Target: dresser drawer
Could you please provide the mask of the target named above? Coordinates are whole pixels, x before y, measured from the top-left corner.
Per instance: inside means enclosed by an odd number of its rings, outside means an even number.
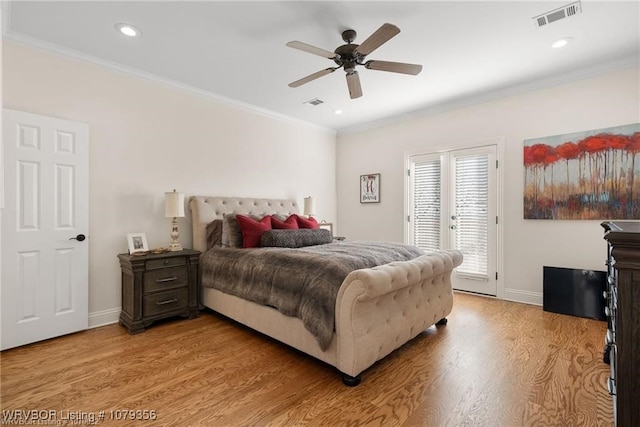
[[[188,271],[186,266],[179,266],[177,267],[166,268],[148,271],[144,273],[143,286],[143,293],[146,293],[165,290],[180,287],[186,287],[188,283]]]
[[[164,268],[176,266],[186,266],[187,264],[185,257],[173,257],[175,258],[170,258],[151,260],[146,261],[145,268],[148,270]]]
[[[159,292],[152,294],[143,296],[143,313],[145,317],[162,314],[173,311],[187,308],[188,302],[188,290],[184,288],[163,292]]]

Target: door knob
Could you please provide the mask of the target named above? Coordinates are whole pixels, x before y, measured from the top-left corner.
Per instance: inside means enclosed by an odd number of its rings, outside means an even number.
[[[86,238],[87,237],[83,234],[79,234],[76,236],[68,239],[71,240],[84,241]]]

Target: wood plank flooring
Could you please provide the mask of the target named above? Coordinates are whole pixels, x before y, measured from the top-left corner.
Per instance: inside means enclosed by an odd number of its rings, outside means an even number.
[[[130,336],[118,325],[106,326],[2,352],[0,356],[1,410],[54,410],[59,421],[67,412],[99,415],[104,410],[104,420],[95,420],[99,426],[321,426],[612,426],[612,402],[605,389],[610,367],[602,362],[603,339],[606,328],[605,322],[543,312],[543,308],[458,293],[446,327],[433,327],[363,373],[360,387],[345,387],[335,369],[220,316],[204,311],[198,319],[168,321],[153,326],[140,335]],[[123,410],[153,410],[157,419],[152,421],[116,420]]]

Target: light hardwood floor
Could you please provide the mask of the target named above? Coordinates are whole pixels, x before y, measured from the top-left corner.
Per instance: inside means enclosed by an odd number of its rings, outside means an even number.
[[[60,419],[67,412],[106,413],[98,425],[219,426],[296,426],[301,425],[366,426],[613,426],[611,399],[605,390],[609,367],[601,361],[606,322],[548,313],[537,307],[458,293],[447,325],[437,329],[433,327],[365,372],[358,388],[345,387],[335,369],[217,315],[204,311],[198,319],[163,322],[134,337],[116,324],[1,352],[1,409],[56,410]],[[109,419],[123,409],[156,411],[156,421],[118,421]]]

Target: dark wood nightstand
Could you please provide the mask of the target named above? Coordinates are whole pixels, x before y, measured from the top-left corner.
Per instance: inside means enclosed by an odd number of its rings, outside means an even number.
[[[126,328],[132,334],[143,332],[146,328],[156,320],[176,316],[187,317],[191,319],[198,316],[199,265],[200,251],[185,249],[185,250],[139,256],[134,256],[127,254],[118,254],[122,272],[122,310],[120,316],[119,323]]]

